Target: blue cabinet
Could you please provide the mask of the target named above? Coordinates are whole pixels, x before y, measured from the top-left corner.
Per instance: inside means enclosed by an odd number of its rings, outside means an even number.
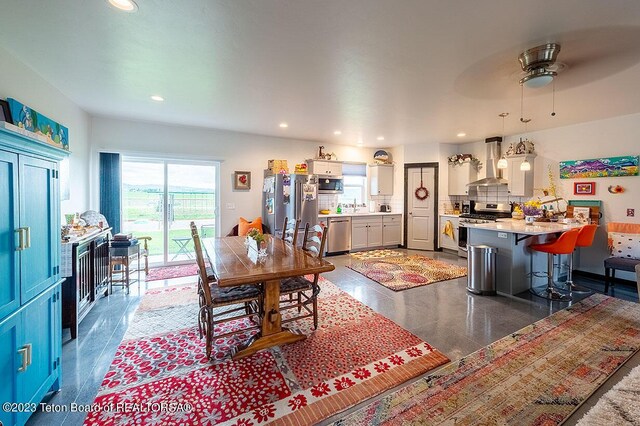
[[[0,389],[0,401],[21,404],[38,404],[46,393],[60,389],[61,323],[61,283],[59,271],[60,255],[60,213],[58,163],[67,153],[59,149],[36,140],[0,128],[0,375],[2,382]],[[0,425],[23,425],[31,415],[30,411],[10,412],[0,410]]]

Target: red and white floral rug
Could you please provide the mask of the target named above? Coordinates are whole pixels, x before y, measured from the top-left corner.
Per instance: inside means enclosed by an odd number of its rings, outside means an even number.
[[[170,279],[183,277],[190,276],[196,276],[198,273],[198,268],[196,263],[192,263],[194,264],[190,264],[171,266],[151,268],[148,273],[146,277],[146,281],[153,281]]]
[[[392,290],[398,291],[430,284],[437,282],[467,276],[467,268],[419,255],[411,255],[399,257],[387,257],[379,259],[374,258],[352,263],[348,267]]]
[[[89,413],[85,421],[87,425],[144,424],[191,425],[222,424],[236,425],[287,424],[313,424],[448,362],[448,358],[425,342],[359,302],[323,278],[319,300],[319,327],[314,332],[310,318],[290,323],[290,327],[307,334],[306,340],[260,352],[238,361],[230,359],[230,348],[250,335],[238,335],[216,340],[213,363],[204,359],[204,341],[199,338],[196,324],[197,302],[195,284],[148,291],[145,295],[96,397],[95,403],[99,409]],[[238,327],[238,322],[223,327]]]

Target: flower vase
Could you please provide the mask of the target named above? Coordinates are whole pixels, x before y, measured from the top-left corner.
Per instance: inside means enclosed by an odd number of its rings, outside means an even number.
[[[535,221],[536,217],[534,216],[525,216],[525,224],[528,225],[533,225]]]

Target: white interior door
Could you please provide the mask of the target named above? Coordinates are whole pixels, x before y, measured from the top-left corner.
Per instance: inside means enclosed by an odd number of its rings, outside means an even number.
[[[406,197],[408,210],[407,215],[407,248],[411,249],[428,250],[434,250],[435,246],[434,241],[434,184],[435,180],[433,168],[422,168],[422,178],[423,186],[429,191],[429,195],[426,199],[421,200],[416,197],[415,192],[421,185],[421,168],[408,168],[408,181]]]

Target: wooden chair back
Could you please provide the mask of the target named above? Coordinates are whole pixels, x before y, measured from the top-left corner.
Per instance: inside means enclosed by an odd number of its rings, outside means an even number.
[[[207,271],[201,243],[197,228],[194,222],[191,222],[191,228],[192,236],[198,269],[200,289],[204,296],[207,305],[211,305],[212,301],[211,290],[209,284],[209,279]]]
[[[297,242],[298,230],[301,220],[299,219],[295,221],[289,221],[287,216],[285,217],[283,226],[281,239],[295,246]]]
[[[322,259],[324,252],[324,248],[326,241],[327,236],[327,232],[326,227],[317,224],[310,227],[308,223],[306,223],[303,244],[302,248],[311,254],[319,259]]]

